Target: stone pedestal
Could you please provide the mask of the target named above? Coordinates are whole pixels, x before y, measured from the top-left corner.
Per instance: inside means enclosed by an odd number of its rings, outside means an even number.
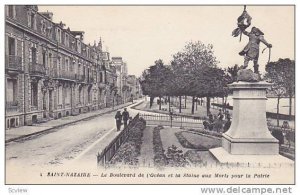
[[[245,82],[241,81],[228,85],[233,91],[233,119],[229,130],[223,134],[222,141],[222,147],[220,148],[211,149],[210,152],[221,162],[227,163],[228,161],[233,162],[250,161],[250,159],[258,159],[255,161],[259,161],[258,156],[263,161],[267,159],[272,159],[272,157],[280,157],[284,162],[289,160],[279,155],[279,147],[278,140],[272,136],[267,126],[266,111],[266,89],[270,87],[271,84],[262,81],[258,82]]]

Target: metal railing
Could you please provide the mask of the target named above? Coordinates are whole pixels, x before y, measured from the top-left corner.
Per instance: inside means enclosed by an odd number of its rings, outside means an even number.
[[[138,120],[140,115],[138,113],[133,119],[128,125],[128,126],[121,131],[118,135],[118,136],[113,139],[108,146],[106,146],[104,150],[103,149],[101,153],[98,153],[97,158],[97,164],[100,166],[104,166],[111,160],[118,150],[122,144],[123,143],[125,142],[128,137],[131,128],[134,127]]]
[[[80,75],[76,74],[75,77],[76,80],[80,82],[84,82],[85,80],[85,75]]]
[[[55,72],[54,75],[55,78],[60,79],[75,80],[75,74],[74,74],[71,72],[63,71],[59,71],[61,72]]]
[[[29,71],[31,74],[38,75],[42,76],[46,74],[46,70],[44,65],[34,62],[35,63],[29,63]]]
[[[147,121],[147,125],[158,125],[174,127],[182,127],[199,128],[203,127],[203,121],[201,118],[197,117],[191,117],[178,115],[172,114],[166,115],[168,114],[141,114],[140,116],[146,120]]]
[[[5,58],[5,67],[8,69],[19,71],[22,70],[22,58],[18,56],[12,55],[6,55]]]
[[[94,83],[94,78],[92,77],[88,77],[87,80],[88,83]]]

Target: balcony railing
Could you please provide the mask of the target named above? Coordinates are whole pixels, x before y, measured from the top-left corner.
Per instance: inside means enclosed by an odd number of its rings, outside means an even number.
[[[87,83],[94,83],[94,78],[92,77],[88,77],[87,81],[89,82]]]
[[[75,76],[76,80],[80,82],[84,82],[85,80],[85,76],[83,75],[78,75],[76,74]]]
[[[18,102],[16,101],[7,101],[6,104],[6,110],[9,111],[18,111]]]
[[[75,74],[71,73],[73,72],[68,72],[62,71],[60,72],[54,72],[54,78],[60,79],[75,80],[76,78],[75,79]]]
[[[44,65],[36,63],[30,63],[29,66],[29,70],[30,74],[41,76],[45,75],[46,74],[46,70]]]
[[[6,69],[18,71],[21,71],[22,69],[22,58],[18,56],[12,55],[6,55],[5,58],[5,63]]]

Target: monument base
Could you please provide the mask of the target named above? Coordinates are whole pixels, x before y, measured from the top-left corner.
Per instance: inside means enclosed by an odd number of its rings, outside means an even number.
[[[272,155],[250,155],[244,154],[246,155],[240,154],[240,155],[228,153],[223,147],[217,147],[219,148],[214,148],[209,150],[212,155],[222,164],[235,164],[240,163],[238,164],[253,165],[267,166],[274,165],[287,165],[289,166],[294,165],[294,161],[291,160],[278,154]]]
[[[272,137],[272,138],[266,137],[268,138],[233,138],[224,133],[222,139],[222,147],[229,153],[235,155],[275,155],[279,154],[279,147],[278,140]]]

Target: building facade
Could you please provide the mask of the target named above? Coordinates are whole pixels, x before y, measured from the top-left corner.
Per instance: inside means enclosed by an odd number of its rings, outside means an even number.
[[[127,82],[127,84],[129,88],[130,93],[130,97],[133,99],[137,99],[142,97],[141,89],[140,84],[138,78],[137,79],[135,75],[128,75]]]
[[[32,125],[32,124],[71,115],[76,115],[94,110],[112,106],[114,102],[115,95],[113,92],[117,84],[116,69],[111,66],[109,53],[102,51],[101,38],[98,43],[93,45],[85,44],[83,40],[84,36],[84,31],[72,31],[61,22],[57,23],[52,21],[53,14],[50,12],[38,12],[38,6],[32,5],[7,5],[5,8],[6,15],[5,22],[5,55],[6,113],[6,129],[26,125]]]
[[[117,89],[118,97],[121,98],[121,102],[126,102],[130,101],[130,93],[129,88],[127,83],[128,75],[127,63],[123,61],[122,57],[112,57],[111,61],[111,65],[116,68],[117,82]]]

